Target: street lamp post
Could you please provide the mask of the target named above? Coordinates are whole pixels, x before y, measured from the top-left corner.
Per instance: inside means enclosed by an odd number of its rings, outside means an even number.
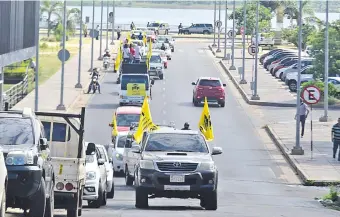
[[[297,85],[297,93],[296,112],[296,143],[291,152],[292,155],[303,155],[304,151],[300,144],[300,117],[299,113],[301,100],[300,99],[300,95],[301,89],[300,91],[301,79],[301,60],[302,40],[302,1],[300,0],[299,3],[299,15],[300,13],[299,20],[299,24],[298,43],[298,66]]]
[[[243,35],[242,33],[243,39],[242,38],[243,43],[242,58],[242,68],[241,79],[239,83],[242,84],[247,84],[247,81],[245,79],[245,56],[246,48],[245,50],[246,44],[246,14],[247,10],[246,8],[247,4],[247,0],[244,0],[243,17],[244,15],[243,31]]]
[[[214,30],[214,34],[213,45],[211,46],[216,47],[216,4],[217,4],[216,0],[214,2],[214,22],[213,26],[214,24],[213,32]]]
[[[236,38],[235,29],[235,10],[236,12],[235,7],[236,3],[235,0],[233,2],[233,28],[232,32],[233,30],[232,37],[232,63],[229,69],[232,70],[236,70],[235,63],[234,63],[235,45],[235,36]]]
[[[217,52],[221,52],[220,47],[220,39],[221,27],[219,24],[218,29],[218,47],[216,51]],[[219,18],[218,20],[220,23],[221,19],[221,0],[219,0],[219,16],[218,14]]]
[[[112,38],[111,45],[114,45],[114,32],[115,18],[115,0],[113,0],[113,10],[112,13],[113,13],[112,17],[113,15],[112,20]]]
[[[321,122],[327,122],[329,118],[328,115],[328,85],[329,67],[329,7],[328,0],[326,0],[326,19],[325,38],[325,56],[324,75],[324,115],[318,120]]]
[[[75,84],[75,88],[82,88],[81,81],[81,73],[82,57],[82,43],[83,27],[83,0],[81,0],[81,4],[80,19],[80,28],[79,45],[79,49],[78,70],[78,80],[76,86]]]
[[[93,0],[93,6],[92,10],[93,8],[92,15],[92,34],[91,38],[92,36],[91,43],[91,66],[89,70],[89,72],[92,72],[93,68],[93,64],[94,56],[93,58],[94,52],[94,40],[95,32],[94,25],[95,9],[95,1]]]
[[[99,35],[100,33],[100,51],[99,51],[100,53],[98,59],[99,60],[103,60],[102,51],[102,34],[103,36],[102,32],[103,28],[102,29],[103,25],[103,0],[101,2],[101,18],[100,29],[99,33],[100,31]]]
[[[106,20],[107,18],[106,25],[106,50],[110,49],[109,48],[108,44],[109,38],[109,1],[107,1],[107,8],[106,6],[107,11]]]
[[[228,1],[226,0],[225,3],[225,25],[224,40],[224,56],[223,60],[227,60],[227,32],[228,24],[227,26],[228,16]]]
[[[254,65],[255,72],[254,90],[253,94],[251,98],[253,100],[260,100],[260,96],[259,98],[257,91],[258,81],[258,40],[256,40],[255,47],[256,47],[255,58],[255,67]],[[255,31],[256,39],[259,32],[259,2],[257,2],[256,11],[256,27]]]
[[[36,60],[34,69],[35,75],[35,111],[38,111],[38,105],[39,87],[39,29],[40,11],[40,1],[36,2],[36,12],[35,23],[36,21],[35,30],[35,36],[36,54]],[[2,71],[1,76],[3,76],[3,72]],[[3,82],[3,77],[1,78],[2,82]],[[1,93],[1,99],[2,97],[2,90]],[[1,106],[2,106],[2,102],[0,105]],[[1,86],[3,87],[3,83]],[[2,67],[1,65],[0,67]],[[1,68],[0,70],[1,72]]]

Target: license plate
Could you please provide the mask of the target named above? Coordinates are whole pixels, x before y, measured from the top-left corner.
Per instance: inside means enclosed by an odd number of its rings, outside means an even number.
[[[181,183],[185,182],[185,176],[183,175],[170,175],[170,182]]]
[[[168,190],[179,191],[190,191],[190,186],[181,186],[169,185],[165,185],[164,188],[164,190]]]

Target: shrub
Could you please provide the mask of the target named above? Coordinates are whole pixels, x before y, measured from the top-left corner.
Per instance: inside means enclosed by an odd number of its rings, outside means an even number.
[[[306,82],[302,84],[302,88],[305,88],[306,86],[313,85],[319,88],[321,92],[321,100],[323,100],[324,96],[324,82],[320,81],[308,81],[310,82]],[[328,86],[328,95],[331,96],[335,97],[337,94],[337,90],[333,84],[329,83]]]
[[[339,196],[338,197],[338,192],[336,188],[333,186],[330,187],[330,192],[322,198],[325,200],[328,199],[333,201],[333,202],[337,201]]]
[[[43,49],[47,49],[49,47],[47,43],[43,42],[45,43],[40,44],[40,48]]]

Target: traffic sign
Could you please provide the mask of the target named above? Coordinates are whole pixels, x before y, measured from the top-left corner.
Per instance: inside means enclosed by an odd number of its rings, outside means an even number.
[[[222,22],[219,20],[218,19],[215,23],[215,26],[219,28],[223,27],[222,26]]]
[[[229,30],[231,31],[227,31],[229,32],[227,33],[229,38],[235,37],[236,35],[234,31],[233,30]]]
[[[256,53],[258,53],[258,47],[257,49],[255,45],[250,45],[248,48],[248,53],[253,56],[255,56]]]
[[[64,59],[63,57],[64,53],[62,48],[58,53],[58,59],[61,61],[63,61]],[[69,51],[65,49],[65,56],[65,61],[69,60],[70,56],[70,52]]]
[[[93,30],[91,29],[89,33],[89,34],[91,38],[95,38],[99,36],[99,31],[95,30]]]
[[[310,86],[306,86],[301,93],[301,97],[305,103],[310,104],[317,104],[320,100],[321,96],[321,92],[319,88],[315,86],[311,85]]]

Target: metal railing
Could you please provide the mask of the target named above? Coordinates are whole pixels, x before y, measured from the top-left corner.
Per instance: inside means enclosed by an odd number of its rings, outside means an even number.
[[[16,84],[9,89],[4,93],[4,101],[3,105],[6,105],[4,104],[8,103],[8,107],[9,109],[13,107],[28,94],[28,91],[29,77],[27,74],[22,81]]]

